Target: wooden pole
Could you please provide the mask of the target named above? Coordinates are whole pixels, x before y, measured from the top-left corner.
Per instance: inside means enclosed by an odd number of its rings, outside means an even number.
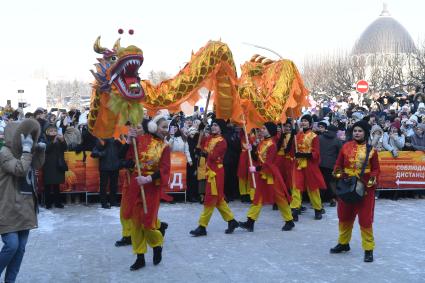
[[[294,130],[296,130],[296,124],[295,124],[296,122],[293,111],[293,108],[291,108],[292,124]],[[297,131],[294,136],[294,142],[293,140],[295,147],[295,153],[299,152],[298,151],[297,141],[296,139]]]
[[[246,123],[245,116],[246,115],[242,114],[243,122],[243,129],[245,134],[245,138],[247,146],[250,144],[246,128]],[[248,147],[248,149],[247,150],[249,159],[249,163],[252,168],[253,165],[252,159],[251,152]],[[256,185],[255,174],[253,173],[251,173],[253,185],[254,189],[256,189]]]
[[[204,116],[202,122],[204,125],[204,127],[207,122],[208,117],[207,116],[208,112],[208,108],[211,95],[211,91],[209,91],[208,94],[206,104],[206,108],[204,110]],[[195,147],[200,148],[201,140],[202,139],[204,134],[204,130],[201,132],[200,132],[197,145],[197,146]]]
[[[133,137],[132,140],[133,147],[135,155],[137,171],[138,172],[138,176],[142,176],[141,174],[141,170],[139,160],[137,146],[136,142],[136,138]],[[140,185],[140,191],[142,200],[143,208],[144,213],[147,214],[147,207],[145,194],[143,185]]]

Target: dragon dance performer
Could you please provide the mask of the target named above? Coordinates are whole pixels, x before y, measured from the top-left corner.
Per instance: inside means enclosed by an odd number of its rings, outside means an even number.
[[[292,188],[292,176],[294,160],[294,156],[291,153],[291,148],[294,141],[295,132],[292,128],[292,124],[289,118],[283,125],[282,132],[277,142],[277,153],[275,163],[278,168],[279,169],[284,181],[287,188]]]
[[[360,180],[365,185],[366,189],[365,195],[361,201],[354,204],[350,204],[338,199],[338,205],[337,210],[339,221],[339,234],[338,243],[334,248],[330,249],[330,253],[340,253],[351,250],[349,244],[356,215],[358,215],[362,241],[362,246],[365,251],[364,256],[364,262],[373,262],[373,250],[375,245],[372,226],[374,214],[376,184],[379,173],[379,162],[377,152],[373,149],[369,149],[370,151],[365,170],[363,175]],[[344,144],[339,154],[334,170],[334,174],[337,178],[354,176],[359,177],[367,155],[367,142],[369,138],[369,125],[364,121],[358,121],[353,126],[353,140]]]
[[[239,191],[241,198],[241,202],[250,202],[253,196],[251,196],[253,192],[251,188],[251,181],[250,183],[251,174],[249,174],[249,163],[248,148],[253,144],[255,137],[253,138],[250,134],[248,138],[249,140],[249,145],[246,144],[246,139],[243,130],[241,130],[240,133],[241,149],[242,147],[241,153],[239,158],[238,169],[237,174],[239,182]]]
[[[253,202],[247,213],[247,221],[238,223],[243,228],[251,232],[254,230],[254,222],[258,219],[263,203],[276,203],[277,206],[286,224],[282,228],[283,231],[289,231],[295,226],[289,205],[291,198],[280,173],[274,162],[276,155],[276,146],[273,140],[277,132],[277,126],[271,122],[266,122],[261,129],[261,135],[263,139],[258,146],[255,156],[257,166],[253,166],[249,168],[251,173],[256,173],[256,180],[257,188],[256,188]]]
[[[206,187],[204,203],[204,209],[199,220],[199,226],[194,230],[190,231],[190,234],[196,237],[208,235],[207,234],[206,228],[214,211],[214,207],[218,209],[223,219],[228,223],[228,227],[225,231],[226,234],[231,234],[240,225],[234,218],[233,213],[224,199],[224,173],[223,160],[227,147],[226,141],[222,135],[226,127],[226,122],[222,119],[216,119],[212,121],[211,128],[211,136],[202,139],[201,146],[204,151],[200,154],[206,158]]]
[[[302,198],[302,192],[307,191],[312,206],[315,211],[315,215],[314,219],[318,220],[322,219],[322,206],[319,189],[323,189],[327,188],[319,167],[320,159],[319,137],[311,130],[312,124],[312,115],[306,114],[301,117],[301,124],[302,132],[296,133],[295,140],[292,150],[294,152],[295,162],[293,169],[293,177],[292,198],[291,207],[295,221],[297,221],[301,206]]]
[[[145,266],[145,260],[144,255],[147,251],[147,245],[153,248],[153,262],[155,266],[161,262],[162,256],[163,233],[159,229],[158,213],[162,191],[168,184],[170,173],[170,150],[164,139],[168,132],[168,122],[164,115],[157,115],[148,124],[149,134],[138,136],[136,140],[138,151],[138,155],[142,172],[142,176],[137,176],[136,172],[134,172],[127,195],[124,214],[123,212],[124,219],[131,219],[131,240],[134,253],[138,255],[135,262],[129,269],[136,270]],[[146,197],[147,209],[147,214],[144,214],[140,191],[140,185],[143,185]]]

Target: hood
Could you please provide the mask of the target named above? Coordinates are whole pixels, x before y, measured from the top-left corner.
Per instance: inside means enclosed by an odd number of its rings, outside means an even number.
[[[373,133],[377,131],[378,131],[382,132],[380,133],[383,134],[383,132],[382,128],[378,125],[373,125],[375,126],[372,126],[371,132],[371,136],[373,136]]]
[[[21,121],[9,122],[5,128],[5,133],[4,131],[5,139],[5,146],[11,149],[12,153],[14,157],[19,158],[22,153],[21,134],[24,134],[24,136],[31,134],[34,141],[33,146],[33,150],[40,135],[40,125],[37,120],[33,119],[25,119]]]
[[[337,136],[336,132],[332,131],[327,131],[322,134],[325,138],[331,139],[333,139]]]

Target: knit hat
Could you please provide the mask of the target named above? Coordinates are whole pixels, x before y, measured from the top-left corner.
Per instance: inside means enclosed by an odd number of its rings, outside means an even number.
[[[365,133],[365,139],[367,139],[369,137],[370,133],[370,126],[366,121],[362,120],[355,122],[352,128],[353,131],[355,127],[359,127],[362,128]]]
[[[313,122],[312,116],[309,114],[304,114],[300,119],[300,121],[304,119],[308,121],[310,125],[311,126]]]
[[[271,137],[275,136],[277,133],[277,127],[275,123],[271,122],[268,122],[264,123],[264,125],[267,129]]]
[[[399,131],[401,126],[399,121],[394,121],[391,125],[391,127],[397,128]]]
[[[326,130],[328,128],[329,124],[330,123],[326,120],[321,120],[323,121],[318,122],[318,126],[323,126]]]
[[[425,110],[425,105],[422,101],[421,103],[419,103],[417,108],[418,110],[422,108],[424,108]]]
[[[338,127],[336,127],[336,126],[331,124],[331,126],[330,124],[327,128],[327,131],[333,132],[337,133],[335,132],[338,132]]]
[[[49,124],[45,129],[45,131],[44,131],[47,136],[50,129],[58,130],[58,129],[55,124]]]

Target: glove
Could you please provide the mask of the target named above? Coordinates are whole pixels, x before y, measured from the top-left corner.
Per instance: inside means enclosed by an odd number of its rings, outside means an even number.
[[[47,150],[46,149],[46,144],[42,142],[38,142],[40,143],[37,143],[36,148],[36,150],[43,151]]]
[[[201,158],[202,157],[207,158],[208,154],[207,152],[203,151],[200,153]]]
[[[393,157],[396,158],[398,157],[398,151],[394,149],[392,152],[391,151]]]
[[[33,142],[32,136],[30,134],[25,137],[22,133],[21,136],[21,141],[23,153],[24,152],[30,153],[32,148]]]
[[[254,166],[249,166],[249,172],[251,173],[255,173],[256,171],[256,167]]]
[[[152,177],[150,176],[139,176],[135,178],[137,179],[136,180],[139,185],[144,185],[152,182]]]
[[[204,123],[200,123],[198,127],[199,132],[200,131],[204,130],[205,126],[205,124]]]
[[[304,158],[311,159],[312,157],[312,153],[304,153],[296,152],[295,155],[296,158]]]

